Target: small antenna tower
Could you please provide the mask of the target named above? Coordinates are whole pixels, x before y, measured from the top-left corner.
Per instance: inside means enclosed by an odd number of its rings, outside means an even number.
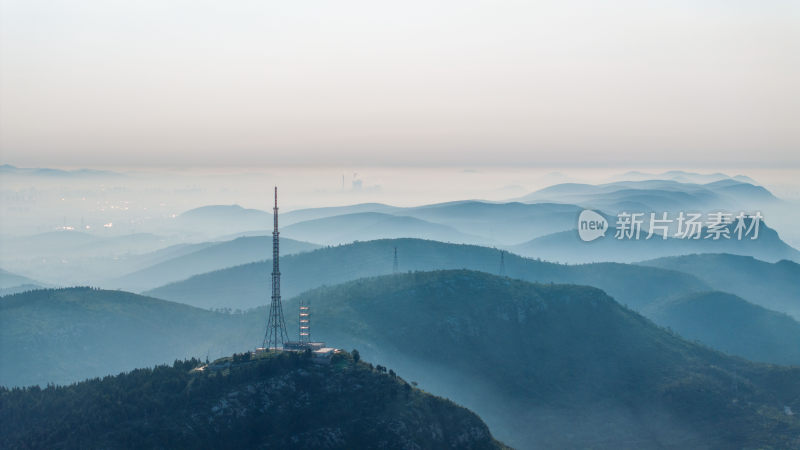
[[[395,274],[399,272],[398,257],[397,252],[397,248],[395,245],[394,249],[393,262],[393,273]]]
[[[264,339],[263,348],[270,349],[283,349],[284,345],[288,340],[282,307],[280,291],[279,249],[278,213],[277,198],[277,187],[275,187],[274,225],[273,238],[273,268],[271,276],[272,284],[272,292],[269,316],[266,333]]]
[[[499,275],[502,276],[506,276],[506,272],[504,258],[505,251],[501,249],[500,256],[500,262]]]
[[[301,300],[299,308],[299,342],[307,345],[310,341],[311,331],[310,306],[306,300]]]

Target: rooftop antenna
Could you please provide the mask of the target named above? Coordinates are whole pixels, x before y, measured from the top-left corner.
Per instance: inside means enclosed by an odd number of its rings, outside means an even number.
[[[393,262],[393,273],[395,274],[399,272],[398,257],[397,252],[397,248],[395,245],[394,249]]]
[[[274,223],[273,240],[273,268],[271,276],[272,286],[272,292],[270,308],[266,333],[264,339],[263,348],[268,349],[283,349],[284,345],[288,340],[282,307],[280,292],[279,248],[278,214],[277,197],[277,187],[275,187]]]
[[[505,251],[501,249],[500,256],[500,264],[499,275],[502,276],[506,276],[506,272],[504,258]]]

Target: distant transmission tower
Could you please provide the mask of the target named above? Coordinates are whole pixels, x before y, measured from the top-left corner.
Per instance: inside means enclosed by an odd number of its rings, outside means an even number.
[[[505,276],[506,272],[504,258],[505,251],[501,250],[500,255],[500,262],[499,275],[501,276]]]
[[[394,247],[393,264],[393,273],[395,274],[399,272],[399,268],[397,251],[397,247]]]
[[[272,284],[272,292],[269,316],[266,333],[264,338],[263,347],[267,349],[283,349],[284,345],[288,340],[282,307],[280,292],[279,248],[278,214],[277,197],[277,187],[275,187],[274,223],[273,240],[273,268],[271,276]]]

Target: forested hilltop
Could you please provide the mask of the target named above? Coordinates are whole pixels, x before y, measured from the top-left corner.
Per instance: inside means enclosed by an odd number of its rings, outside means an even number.
[[[368,278],[310,291],[286,302],[289,311],[299,302],[310,305],[315,315],[314,337],[347,348],[359,348],[367,359],[390,366],[420,383],[425,389],[451,399],[478,413],[500,440],[517,448],[663,449],[668,448],[800,448],[800,368],[755,364],[687,341],[615,301],[599,289],[585,286],[534,283],[465,270],[411,273]],[[289,315],[287,322],[291,328],[295,319]]]
[[[493,439],[486,425],[472,412],[451,402],[417,390],[390,370],[362,362],[347,353],[335,354],[330,364],[317,364],[308,356],[297,353],[269,353],[254,359],[245,354],[219,360],[203,370],[200,360],[177,361],[171,366],[160,366],[65,386],[0,389],[0,448],[306,448],[310,449],[393,448],[429,448],[496,449],[505,447]]]
[[[291,336],[297,331],[297,302],[312,305],[314,338],[340,348],[358,348],[366,360],[393,368],[425,389],[475,411],[499,439],[518,448],[770,448],[800,448],[800,368],[756,364],[708,349],[658,326],[594,287],[533,283],[471,270],[402,273],[361,279],[338,285],[318,288],[285,301],[286,324]],[[123,292],[77,288],[39,291],[0,298],[1,384],[8,386],[76,380],[185,358],[224,355],[259,345],[264,333],[265,307],[241,314],[225,314]],[[781,343],[768,335],[779,322],[755,320],[756,327],[736,328],[746,341]],[[707,305],[721,293],[708,293],[687,303],[678,299],[666,306]],[[710,312],[706,315],[717,320],[719,330],[734,318]],[[750,318],[754,309],[740,308]]]

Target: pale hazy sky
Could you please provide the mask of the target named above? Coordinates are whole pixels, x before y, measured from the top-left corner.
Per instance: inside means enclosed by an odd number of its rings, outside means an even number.
[[[312,164],[429,165],[510,164],[656,165],[800,167],[800,2],[794,1],[454,1],[237,1],[0,0],[0,162],[29,166]]]

